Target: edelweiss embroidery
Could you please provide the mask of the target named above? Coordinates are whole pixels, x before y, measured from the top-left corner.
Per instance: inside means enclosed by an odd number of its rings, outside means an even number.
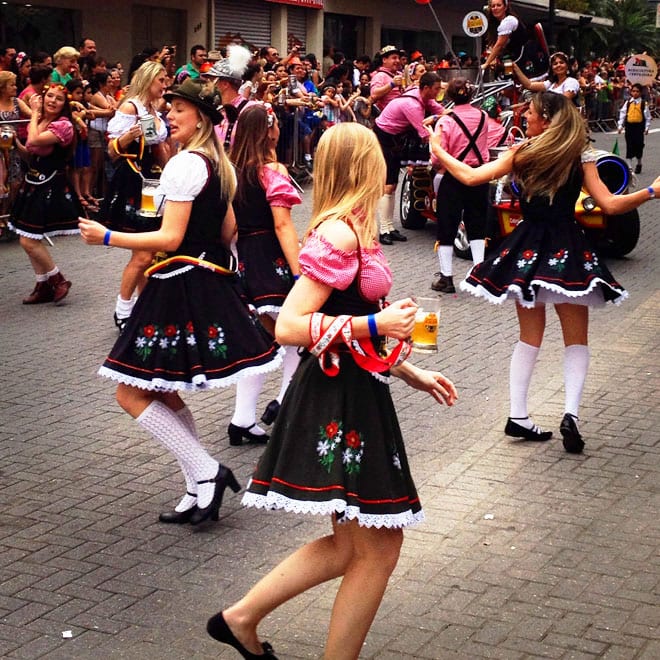
[[[319,457],[319,461],[329,474],[331,470],[343,441],[343,448],[341,452],[341,458],[346,474],[356,474],[360,472],[362,458],[364,451],[364,442],[362,434],[354,429],[349,431],[344,436],[342,422],[333,420],[324,427],[320,427],[319,432],[320,439],[317,445],[317,453]]]

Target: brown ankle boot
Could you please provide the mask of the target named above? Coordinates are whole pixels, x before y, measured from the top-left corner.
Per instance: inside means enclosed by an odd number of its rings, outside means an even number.
[[[51,302],[54,300],[54,293],[53,289],[47,281],[41,281],[36,283],[35,288],[29,296],[23,299],[23,304],[37,304]]]
[[[48,284],[51,286],[54,293],[53,302],[57,303],[66,297],[71,286],[71,282],[66,280],[62,273],[59,272],[48,279]]]

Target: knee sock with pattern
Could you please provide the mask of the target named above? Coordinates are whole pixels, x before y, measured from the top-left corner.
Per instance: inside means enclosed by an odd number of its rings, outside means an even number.
[[[169,451],[176,457],[180,464],[188,470],[196,482],[215,478],[220,464],[207,453],[179,415],[165,404],[159,401],[152,401],[135,420]],[[214,483],[197,484],[197,500],[199,508],[203,508],[210,504],[215,488]]]

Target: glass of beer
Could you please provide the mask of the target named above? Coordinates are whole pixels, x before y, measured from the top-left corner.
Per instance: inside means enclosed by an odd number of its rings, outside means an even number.
[[[415,317],[415,324],[411,337],[413,350],[422,353],[428,353],[437,352],[437,340],[440,309],[440,298],[415,297],[413,298],[418,307]]]
[[[139,214],[148,217],[155,217],[159,214],[154,201],[154,196],[159,184],[159,179],[143,179],[142,185],[141,206],[140,204]]]

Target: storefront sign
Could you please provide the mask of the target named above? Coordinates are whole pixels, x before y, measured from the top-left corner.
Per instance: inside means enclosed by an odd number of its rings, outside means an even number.
[[[625,70],[626,78],[632,83],[638,83],[642,85],[652,85],[657,73],[657,65],[653,58],[648,55],[643,54],[631,56],[625,63]]]
[[[309,8],[318,9],[323,9],[323,0],[266,0],[270,2],[282,4],[287,4]]]
[[[474,11],[466,15],[463,20],[463,31],[469,36],[475,38],[482,36],[486,31],[488,27],[488,21],[486,16],[482,12]]]

